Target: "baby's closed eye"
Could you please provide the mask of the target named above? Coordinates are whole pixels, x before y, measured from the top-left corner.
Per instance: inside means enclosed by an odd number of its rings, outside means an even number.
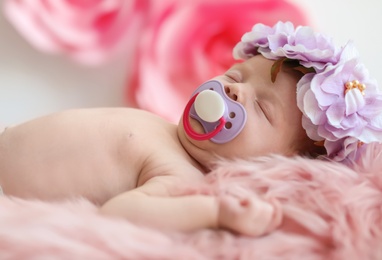
[[[224,75],[227,80],[231,83],[238,83],[242,82],[242,77],[241,73],[237,70],[231,70],[227,71]]]

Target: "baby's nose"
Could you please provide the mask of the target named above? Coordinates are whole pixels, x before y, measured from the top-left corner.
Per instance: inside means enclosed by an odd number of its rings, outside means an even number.
[[[230,86],[225,86],[224,89],[225,89],[225,93],[226,93],[228,97],[235,101],[238,101],[239,96],[239,92],[238,87],[237,87],[233,85],[228,85]]]

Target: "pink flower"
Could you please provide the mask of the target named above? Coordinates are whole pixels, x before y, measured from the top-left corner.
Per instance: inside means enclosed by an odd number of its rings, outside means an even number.
[[[88,64],[96,64],[102,62],[117,51],[125,41],[128,30],[139,25],[147,9],[148,0],[34,0],[7,0],[4,7],[5,13],[8,19],[31,44],[42,51],[53,53],[61,53],[66,54],[81,62]]]
[[[233,0],[220,1],[216,0],[177,1],[163,9],[153,17],[138,51],[133,79],[128,86],[128,98],[130,103],[158,114],[174,122],[178,121],[181,114],[194,89],[203,82],[227,70],[234,62],[232,55],[232,50],[243,34],[256,23],[273,24],[279,20],[290,20],[297,24],[305,23],[305,18],[300,10],[286,1],[276,0],[263,1]]]

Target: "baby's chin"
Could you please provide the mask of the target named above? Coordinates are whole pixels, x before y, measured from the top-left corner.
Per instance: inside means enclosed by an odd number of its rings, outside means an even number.
[[[181,119],[179,123],[177,131],[178,131],[178,136],[182,144],[186,150],[197,150],[201,149],[202,150],[206,150],[208,146],[210,146],[211,141],[209,140],[201,141],[195,140],[188,135],[185,130],[184,127],[182,119]],[[195,119],[189,118],[190,122],[190,125],[194,132],[200,134],[204,134],[205,132],[201,124],[196,120]]]
[[[190,124],[192,128],[194,131],[195,132],[199,134],[204,134],[205,132],[203,127],[200,123],[200,122],[192,118],[189,118],[190,122]]]
[[[205,132],[203,126],[196,120],[190,117],[188,119],[190,123],[190,125],[193,131],[198,134],[204,134]],[[184,134],[189,140],[192,140],[192,138],[188,136],[186,132],[185,131],[183,123],[183,116],[179,122],[178,129],[180,128],[181,130]]]

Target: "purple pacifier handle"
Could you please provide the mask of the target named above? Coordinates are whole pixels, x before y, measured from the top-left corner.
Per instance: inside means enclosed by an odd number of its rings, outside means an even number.
[[[224,104],[224,112],[221,118],[213,122],[208,122],[204,120],[200,117],[196,111],[195,106],[195,101],[192,105],[190,109],[189,116],[194,119],[198,121],[202,126],[204,130],[207,134],[214,132],[216,128],[220,127],[221,122],[225,122],[224,125],[210,140],[216,143],[225,143],[230,141],[236,137],[242,130],[246,122],[247,117],[246,112],[244,108],[240,103],[233,100],[225,93],[224,87],[222,83],[216,80],[212,80],[204,83],[197,89],[193,93],[192,97],[205,91],[215,91],[221,98]],[[204,109],[215,109],[212,107],[207,107]],[[189,136],[193,138],[191,134],[186,131]]]

